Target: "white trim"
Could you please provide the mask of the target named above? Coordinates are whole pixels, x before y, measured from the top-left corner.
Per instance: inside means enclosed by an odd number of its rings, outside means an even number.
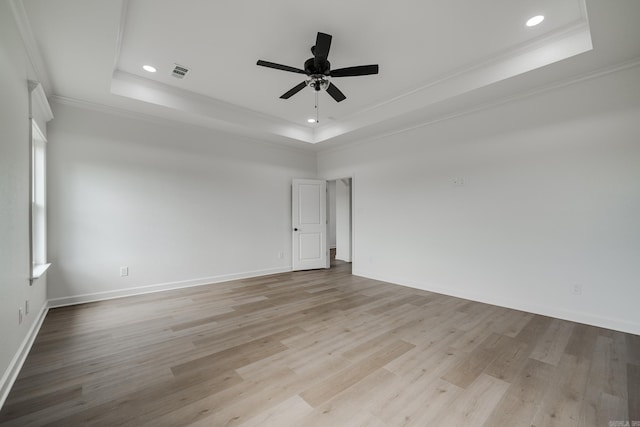
[[[313,129],[276,117],[249,109],[224,101],[135,75],[119,70],[115,70],[112,76],[110,91],[112,94],[196,115],[219,125],[230,125],[239,131],[251,134],[256,132],[272,134],[281,137],[313,144]]]
[[[355,213],[356,197],[356,190],[355,186],[356,178],[356,173],[347,173],[345,174],[336,174],[340,177],[334,177],[334,175],[326,175],[319,179],[324,179],[328,182],[329,181],[336,181],[340,179],[351,179],[351,210],[350,214],[351,218],[351,258],[348,262],[352,263],[352,272],[355,267],[356,255],[356,231],[355,233],[356,225],[356,217]],[[332,248],[336,248],[334,245]]]
[[[0,380],[0,408],[2,408],[17,377],[31,349],[31,348],[48,312],[49,308],[48,301],[45,301],[38,315],[11,361]]]
[[[0,410],[4,404],[14,384],[40,330],[49,309],[92,302],[178,289],[205,285],[248,278],[291,272],[291,266],[240,273],[215,276],[206,278],[144,286],[134,288],[65,297],[46,300],[43,305],[37,317],[22,342],[0,380]]]
[[[165,291],[193,287],[206,285],[229,281],[269,275],[292,271],[290,266],[262,270],[231,274],[181,281],[163,283],[116,290],[76,295],[73,296],[49,299],[49,307],[53,308],[106,300],[125,297]]]
[[[529,303],[525,301],[499,297],[494,295],[489,296],[461,290],[425,283],[410,279],[402,279],[380,275],[371,274],[361,271],[352,271],[352,274],[357,276],[427,291],[464,299],[503,307],[514,310],[518,310],[565,320],[604,328],[632,334],[640,335],[640,324],[629,322],[623,319],[606,317],[595,315],[589,313]]]
[[[202,123],[193,123],[172,118],[153,115],[113,106],[57,95],[51,97],[52,103],[90,111],[114,115],[128,119],[143,121],[158,125],[163,125],[178,129],[198,129],[211,132],[212,131],[238,139],[248,143],[257,143],[288,151],[292,150],[303,153],[308,153],[311,151],[317,151],[312,144],[300,144],[296,141],[287,142],[280,140],[261,139],[250,135],[235,133],[225,129],[212,126]]]
[[[36,119],[32,117],[30,120],[33,128],[34,132],[31,139],[36,139],[37,141],[48,142],[47,138],[41,130],[37,123]]]
[[[129,7],[129,0],[123,0],[121,8],[120,20],[118,32],[116,40],[116,51],[114,57],[113,71],[115,71],[118,67],[121,52],[122,48],[122,42],[124,38],[125,29]]]
[[[285,267],[234,274],[216,276],[207,278],[145,286],[134,288],[52,299],[45,301],[38,315],[0,380],[0,409],[3,406],[41,328],[49,309],[59,307],[164,291],[205,285],[247,278],[263,276],[291,271],[291,267]],[[460,291],[438,286],[431,286],[417,281],[405,280],[369,274],[353,269],[352,275],[428,291],[523,311],[615,330],[633,334],[640,335],[640,325],[622,320],[596,316],[587,313],[564,310],[517,301],[499,298],[490,298],[469,292]]]
[[[10,0],[9,3],[11,7],[15,22],[17,26],[22,39],[29,62],[37,78],[43,85],[46,92],[52,93],[52,85],[45,67],[43,57],[37,43],[25,9],[22,0]]]
[[[44,123],[51,121],[54,117],[48,101],[47,96],[43,88],[43,85],[39,82],[29,80],[29,89],[32,97],[32,101],[36,101],[34,106],[32,103],[30,112],[32,120],[35,116],[34,113],[34,109],[38,108],[37,109],[41,114],[41,118],[44,119]]]
[[[32,275],[30,278],[31,282],[41,277],[48,269],[51,265],[51,263],[47,263],[45,264],[35,264],[32,269]]]
[[[569,24],[541,37],[526,42],[520,45],[503,50],[470,65],[447,71],[443,75],[407,92],[360,111],[357,114],[382,107],[387,104],[393,103],[430,88],[443,85],[450,81],[454,81],[472,73],[495,67],[502,68],[507,62],[530,53],[539,49],[547,47],[551,43],[565,42],[576,43],[580,46],[576,48],[578,52],[564,58],[550,62],[554,63],[567,58],[593,49],[591,44],[590,29],[587,21],[582,20]],[[519,73],[504,78],[506,79],[523,73]],[[577,41],[573,40],[576,36],[581,38]]]
[[[319,154],[328,153],[334,153],[346,150],[388,137],[405,133],[417,129],[430,126],[439,123],[491,109],[550,92],[559,89],[595,79],[619,72],[638,67],[640,67],[640,57],[635,57],[626,61],[587,72],[564,79],[540,86],[534,89],[523,91],[511,96],[502,97],[467,108],[458,110],[452,113],[437,115],[424,121],[409,125],[404,125],[385,132],[378,132],[374,135],[362,136],[337,146],[333,146],[318,150]]]
[[[29,219],[29,248],[30,252],[29,263],[31,269],[29,278],[30,286],[47,271],[51,264],[47,263],[46,242],[47,225],[46,216],[46,144],[47,140],[46,137],[40,128],[36,119],[33,116],[29,119],[31,124],[30,131],[31,136],[30,149],[31,156],[29,171],[30,192]],[[42,237],[41,245],[34,244],[34,215],[33,205],[35,196],[33,192],[34,179],[35,143],[43,143],[42,150],[43,161],[41,174],[43,178],[42,199],[45,210],[43,221],[40,225],[42,229],[38,237]],[[29,84],[34,90],[38,88],[43,95],[41,84],[35,82],[29,81]],[[34,251],[37,246],[39,257],[34,256]],[[46,118],[47,122],[51,118]],[[36,264],[36,262],[41,262],[41,264]],[[45,97],[45,102],[48,108]]]
[[[455,97],[464,95],[477,89],[494,84],[566,59],[593,49],[588,23],[579,21],[520,46],[505,50],[472,65],[455,70],[451,70],[439,78],[428,81],[423,85],[408,92],[357,112],[339,121],[315,129],[313,144],[321,143],[359,130],[368,128],[381,122],[419,111]]]

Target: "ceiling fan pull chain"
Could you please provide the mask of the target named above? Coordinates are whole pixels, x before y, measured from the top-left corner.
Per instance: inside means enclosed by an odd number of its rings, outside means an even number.
[[[315,100],[316,118],[316,123],[319,123],[319,116],[318,99],[318,91],[315,91]]]

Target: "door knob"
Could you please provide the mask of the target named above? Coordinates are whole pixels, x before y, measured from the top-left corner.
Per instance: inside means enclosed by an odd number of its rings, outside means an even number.
[[[294,231],[298,231],[298,228],[294,228]]]

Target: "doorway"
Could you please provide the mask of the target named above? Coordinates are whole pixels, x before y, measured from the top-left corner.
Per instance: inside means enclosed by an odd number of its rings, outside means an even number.
[[[331,268],[346,264],[350,264],[352,261],[353,248],[352,239],[353,226],[352,217],[352,182],[352,178],[348,177],[334,180],[327,181],[327,215],[328,233],[327,238],[330,251],[330,266]]]

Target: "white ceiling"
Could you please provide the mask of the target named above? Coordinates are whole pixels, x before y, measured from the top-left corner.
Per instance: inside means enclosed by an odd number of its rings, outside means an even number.
[[[469,0],[397,0],[393,2],[364,0],[311,2],[307,0],[246,0],[224,1],[188,0],[12,0],[34,63],[49,95],[61,101],[114,108],[144,115],[201,125],[290,145],[328,147],[365,137],[427,122],[588,73],[634,61],[640,57],[640,0],[521,0],[495,0],[484,2]],[[256,66],[258,58],[302,69],[319,30],[334,35],[329,58],[333,68],[379,63],[379,75],[332,79],[348,98],[339,104],[322,91],[319,98],[320,124],[307,124],[307,119],[315,116],[313,89],[307,88],[285,101],[278,97],[305,79],[303,75]],[[169,75],[175,62],[192,70],[183,81]],[[525,27],[525,21],[536,14],[545,14],[546,20],[538,27]],[[144,63],[154,65],[159,71],[153,75],[142,70]]]

